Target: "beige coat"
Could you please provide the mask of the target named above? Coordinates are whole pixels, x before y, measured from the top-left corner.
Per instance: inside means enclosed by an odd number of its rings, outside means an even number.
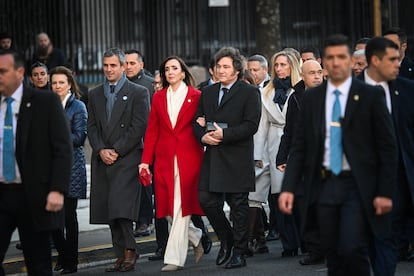
[[[283,108],[283,110],[280,110],[279,106],[273,102],[273,99],[275,91],[273,90],[267,95],[261,94],[262,106],[262,113],[258,130],[254,137],[254,159],[263,161],[263,169],[256,168],[256,191],[249,193],[249,200],[253,200],[257,201],[266,202],[270,186],[272,194],[280,192],[282,183],[283,173],[276,169],[276,157],[283,131],[288,104],[288,99],[294,90],[290,89],[286,103]]]

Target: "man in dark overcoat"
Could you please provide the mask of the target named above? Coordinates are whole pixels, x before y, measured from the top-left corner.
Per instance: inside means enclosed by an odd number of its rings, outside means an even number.
[[[88,137],[93,150],[91,160],[91,191],[90,220],[92,224],[109,224],[111,230],[113,246],[117,259],[115,264],[107,268],[106,271],[129,271],[134,269],[137,256],[135,240],[133,233],[133,223],[138,220],[141,186],[138,180],[138,165],[141,159],[143,144],[143,138],[146,128],[149,109],[149,97],[148,90],[144,87],[133,83],[126,79],[124,72],[125,55],[119,48],[113,48],[106,51],[103,58],[103,70],[106,78],[104,83],[89,92],[88,125]]]
[[[204,88],[195,118],[204,118],[202,123],[195,122],[194,127],[195,133],[200,142],[207,147],[202,164],[199,186],[199,196],[200,204],[221,241],[221,246],[216,262],[218,266],[230,260],[225,267],[230,268],[241,267],[247,265],[244,256],[248,251],[248,193],[255,190],[255,182],[253,148],[253,136],[257,130],[261,114],[261,107],[259,89],[250,85],[241,80],[243,70],[241,57],[239,51],[231,47],[227,47],[219,50],[215,57],[217,74],[220,82]],[[223,206],[225,199],[231,208],[233,226],[231,226],[223,211]]]
[[[390,216],[392,225],[392,231],[386,237],[376,237],[375,242],[375,253],[371,258],[375,276],[386,276],[395,274],[396,268],[400,255],[406,254],[408,243],[414,232],[409,221],[413,216],[414,204],[414,141],[413,137],[414,133],[414,81],[399,76],[399,70],[400,66],[399,59],[399,48],[397,44],[390,40],[384,37],[374,37],[367,43],[366,52],[368,67],[358,78],[371,85],[380,85],[384,90],[387,106],[394,122],[394,129],[397,140],[399,152],[398,168],[396,190],[393,200],[393,209]]]
[[[0,173],[0,263],[3,262],[13,232],[17,227],[23,249],[26,265],[29,275],[52,275],[50,245],[49,240],[51,231],[64,227],[64,217],[61,211],[68,188],[70,179],[72,164],[72,141],[66,117],[59,98],[56,94],[33,89],[23,85],[24,69],[24,61],[16,52],[3,50],[0,54],[0,83],[1,105],[0,128],[2,140],[1,144]],[[0,265],[0,275],[5,275],[2,265]],[[6,134],[7,130],[12,133]]]
[[[388,214],[392,207],[392,199],[396,182],[397,148],[391,117],[385,105],[385,100],[380,88],[373,87],[351,77],[351,53],[347,38],[341,35],[335,35],[325,40],[324,55],[324,66],[328,73],[328,81],[304,94],[303,99],[304,104],[299,116],[294,135],[294,139],[287,164],[282,190],[279,200],[279,206],[282,212],[291,213],[295,194],[299,185],[303,185],[305,206],[309,206],[312,202],[316,202],[318,222],[321,235],[321,245],[327,255],[328,275],[370,275],[370,264],[368,255],[369,243],[376,236],[385,235],[389,230]]]

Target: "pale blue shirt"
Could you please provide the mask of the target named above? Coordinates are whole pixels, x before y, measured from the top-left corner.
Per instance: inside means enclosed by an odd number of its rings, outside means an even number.
[[[336,87],[328,80],[327,85],[325,107],[325,126],[326,130],[325,132],[324,155],[324,159],[323,164],[325,168],[330,169],[330,131],[332,119],[332,113],[333,107],[335,100],[335,95],[334,91],[339,90],[340,92],[339,99],[341,107],[341,119],[345,116],[346,105],[350,89],[352,82],[352,77],[347,78],[342,84]],[[344,154],[343,155],[342,170],[350,170],[350,166]]]
[[[4,124],[6,113],[7,108],[6,97],[2,96],[1,98],[0,113],[0,152],[0,182],[6,182],[3,175],[3,134]],[[16,149],[16,132],[18,116],[19,111],[23,93],[23,84],[21,84],[17,89],[11,96],[14,99],[12,103],[13,125],[14,146]],[[16,183],[21,183],[21,178],[19,169],[16,160],[15,163],[15,172],[16,178],[11,182]]]

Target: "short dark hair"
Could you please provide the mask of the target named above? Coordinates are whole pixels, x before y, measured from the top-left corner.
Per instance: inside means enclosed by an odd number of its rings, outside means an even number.
[[[350,46],[348,37],[342,34],[334,34],[325,39],[324,44],[324,56],[327,47],[338,46],[347,46],[349,54],[352,55],[352,51]]]
[[[17,69],[21,67],[25,68],[25,63],[24,59],[17,51],[8,49],[0,49],[0,56],[7,55],[12,55],[14,60],[14,69]]]
[[[45,64],[38,61],[34,62],[30,67],[30,75],[31,75],[34,69],[40,67],[45,69],[46,73],[48,73],[48,68]]]
[[[183,81],[189,86],[195,86],[195,80],[188,67],[184,60],[177,56],[170,56],[164,60],[161,64],[159,69],[161,80],[162,78],[163,86],[164,88],[169,86],[169,84],[167,81],[165,74],[165,66],[168,61],[176,59],[180,64],[182,70],[185,74],[184,80]]]
[[[316,59],[321,58],[320,51],[316,47],[312,46],[306,46],[301,49],[300,54],[307,53],[313,53],[315,58]]]
[[[383,33],[383,36],[388,35],[397,35],[401,44],[403,43],[407,43],[407,36],[406,32],[402,29],[398,27],[393,27],[387,30]]]
[[[121,66],[124,65],[125,61],[125,54],[121,49],[114,47],[116,48],[111,48],[105,51],[103,55],[103,58],[108,57],[116,56],[117,57],[119,61]]]
[[[9,32],[5,31],[4,32],[0,32],[0,40],[3,39],[7,39],[5,38],[12,39],[12,36]]]
[[[266,68],[268,67],[268,62],[266,58],[263,55],[257,54],[250,56],[247,61],[250,62],[256,61],[260,63],[261,67]]]
[[[370,39],[366,46],[365,51],[366,58],[368,65],[370,65],[372,56],[378,56],[381,60],[386,53],[386,48],[393,48],[397,50],[397,52],[399,48],[397,44],[396,44],[392,41],[384,37],[375,37],[371,39]]]
[[[214,70],[215,64],[216,66],[215,59],[213,58],[211,58],[209,62],[208,69]]]
[[[239,50],[233,47],[223,47],[216,53],[214,58],[215,60],[216,65],[218,61],[225,57],[230,57],[233,61],[233,66],[235,70],[239,72],[238,77],[240,80],[243,76],[243,58],[240,53]]]
[[[128,49],[130,50],[126,50],[125,53],[126,54],[137,54],[138,56],[138,61],[143,62],[144,60],[144,58],[140,51],[133,49]]]
[[[359,38],[358,41],[357,39],[354,45],[355,46],[358,44],[364,44],[366,45],[370,39],[369,37],[361,37],[363,38]]]

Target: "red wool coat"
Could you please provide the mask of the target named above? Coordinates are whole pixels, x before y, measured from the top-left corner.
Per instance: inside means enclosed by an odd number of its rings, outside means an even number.
[[[167,216],[173,216],[174,190],[174,156],[176,155],[180,175],[181,191],[182,215],[185,216],[193,214],[203,215],[198,199],[198,188],[199,176],[203,154],[203,148],[196,139],[193,133],[192,124],[198,104],[201,93],[192,87],[188,86],[188,92],[185,99],[178,116],[175,128],[172,128],[167,109],[167,90],[166,88],[154,94],[148,124],[144,141],[144,150],[142,159],[142,163],[152,164],[154,161],[154,179],[156,202],[156,217],[161,218]]]

